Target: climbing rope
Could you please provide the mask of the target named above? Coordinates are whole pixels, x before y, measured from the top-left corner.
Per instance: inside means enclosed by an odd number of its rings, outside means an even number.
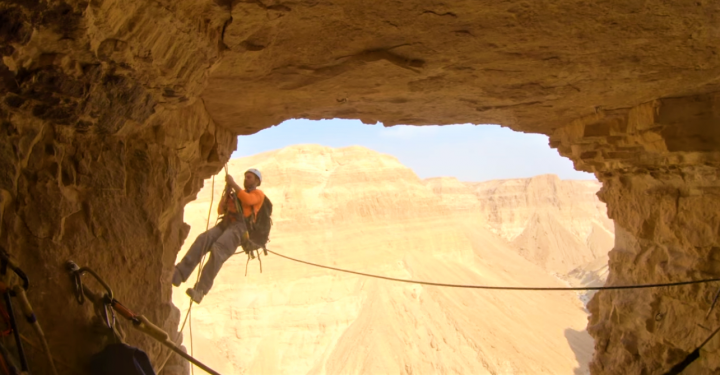
[[[248,256],[246,263],[245,272],[245,277],[247,277],[248,271],[249,262],[256,257],[252,255],[255,250],[250,250],[246,252]],[[260,273],[262,273],[262,259],[258,250],[257,252],[257,258],[259,262],[259,265]],[[237,252],[232,255],[240,254],[239,253],[241,252]]]
[[[190,348],[190,352],[192,356],[194,353],[192,326],[192,315],[191,317],[193,302],[192,297],[189,298],[189,306],[186,313],[174,343],[178,344],[185,326],[187,322],[189,326]],[[206,222],[206,233],[209,229],[209,224],[212,213],[214,198],[214,194],[215,176],[213,175],[212,180],[211,197],[208,214]],[[203,255],[199,264],[195,286],[199,281],[200,277],[207,253],[207,244],[208,238],[206,235],[203,247]],[[161,364],[157,372],[161,373],[168,361],[172,355],[172,351]],[[247,277],[247,266],[250,260],[255,258],[249,251],[246,266],[245,274]],[[225,162],[224,169],[227,178],[228,173],[228,164]],[[258,257],[260,264],[260,271],[262,274],[262,262],[260,258],[258,250]],[[236,209],[241,212],[237,201],[235,201]],[[191,373],[194,374],[194,367],[191,366]]]
[[[19,331],[15,315],[12,301],[12,297],[18,298],[21,312],[24,318],[33,328],[42,345],[44,354],[46,355],[52,374],[57,375],[58,373],[48,344],[43,331],[39,322],[26,295],[26,291],[29,287],[29,279],[25,273],[11,260],[9,255],[5,249],[0,246],[0,274],[2,274],[4,281],[0,281],[0,294],[2,294],[6,307],[1,311],[3,319],[9,328],[1,333],[3,335],[12,334],[15,340],[16,348],[20,363],[20,368],[22,372],[28,372],[29,368],[28,363],[22,343],[22,336]],[[12,358],[6,353],[2,352],[4,359],[3,365],[7,367],[11,370],[16,367],[13,363]],[[12,270],[22,284],[11,283],[10,275],[8,275],[8,269]]]
[[[182,332],[187,322],[189,321],[190,339],[190,353],[193,355],[192,322],[191,314],[193,303],[192,297],[189,298],[189,305],[182,323],[174,342],[178,346],[180,338],[181,340]],[[195,286],[199,281],[200,277],[207,253],[207,248],[208,236],[206,236],[203,245],[203,253],[198,269]],[[213,175],[212,178],[211,193],[211,197],[208,214],[206,222],[206,233],[209,229],[209,224],[212,212],[214,197],[215,175]],[[158,369],[157,373],[161,373],[173,353],[170,352]],[[227,162],[224,167],[226,176],[228,173]],[[194,375],[194,367],[191,366],[191,371]]]
[[[205,239],[203,245],[203,254],[198,268],[195,286],[198,285],[204,264],[206,256],[209,251],[207,248],[209,236],[205,236]],[[189,317],[190,348],[191,355],[194,355],[194,347],[192,329],[192,320],[191,311],[193,303],[192,297],[190,297],[190,303],[187,314]],[[214,174],[212,178],[211,193],[211,201],[210,201],[208,214],[206,222],[206,233],[209,229],[209,223],[212,212],[214,197],[214,192],[215,178]],[[179,337],[185,325],[184,324],[178,332]],[[191,373],[194,375],[194,366],[191,366]],[[227,162],[225,165],[226,176],[227,174]]]
[[[720,287],[714,297],[711,306],[707,312],[705,316],[705,319],[707,319],[715,307],[719,297],[720,297]]]
[[[192,364],[199,367],[208,373],[214,375],[220,375],[220,374],[185,352],[172,341],[168,333],[148,320],[145,316],[136,314],[113,297],[112,289],[95,273],[87,267],[80,268],[74,262],[70,261],[66,264],[75,281],[75,287],[81,289],[77,294],[83,295],[83,301],[85,297],[96,305],[102,303],[105,308],[105,312],[109,308],[132,323],[133,328],[153,338],[160,343],[190,362]],[[94,292],[84,285],[81,278],[84,273],[89,273],[100,282],[106,290],[105,294],[100,295]],[[105,313],[104,318],[109,325],[107,313]],[[114,324],[110,327],[114,329]]]
[[[78,375],[84,374],[84,372],[77,368],[70,365],[59,358],[53,358],[55,363],[59,363],[60,364],[69,370]],[[21,339],[33,349],[41,353],[45,353],[44,349],[40,347],[37,343],[33,342],[22,334],[20,334]]]
[[[271,253],[291,261],[315,267],[362,276],[390,281],[431,286],[474,289],[493,290],[536,291],[575,291],[608,290],[640,289],[677,286],[715,282],[719,282],[720,278],[667,283],[589,287],[522,287],[500,286],[476,285],[441,283],[418,280],[394,278],[327,266],[290,257],[267,249],[263,247],[265,254]],[[673,368],[679,368],[678,372],[666,374],[671,375],[677,374],[699,356],[699,351],[720,329],[719,327],[700,347],[681,363]],[[192,318],[191,313],[193,302],[190,297],[190,305],[178,334],[178,339],[187,321],[189,321],[190,332],[190,344],[191,356],[193,352]],[[214,194],[214,177],[213,175],[210,206],[205,230],[209,230],[209,225],[212,209]],[[199,279],[206,253],[205,251],[201,260],[197,278]],[[254,258],[249,251],[246,265],[246,277],[249,261]],[[161,372],[172,353],[163,362],[158,372]],[[227,162],[224,167],[226,176],[228,175]],[[696,358],[688,359],[696,352]],[[207,236],[203,248],[207,247]],[[260,268],[262,273],[262,263],[260,259]],[[713,304],[714,305],[718,297],[717,295]],[[261,254],[258,250],[258,259]]]
[[[2,282],[0,282],[0,292],[14,295],[19,301],[20,309],[28,324],[32,326],[36,335],[39,339],[43,348],[44,353],[50,366],[51,370],[54,375],[58,374],[53,358],[51,354],[50,348],[43,331],[35,315],[24,288],[19,285],[10,288]],[[12,319],[10,315],[10,311],[7,311],[9,323],[12,323]],[[16,338],[19,342],[22,338],[18,331]]]
[[[55,367],[49,346],[43,331],[35,315],[24,289],[18,285],[15,285],[12,290],[20,302],[20,309],[27,321],[33,328],[42,345],[47,358],[47,360],[51,367],[53,374],[57,375],[57,370]]]
[[[4,282],[0,282],[0,292],[5,303],[6,311],[9,317],[10,329],[14,337],[18,356],[20,361],[20,372],[29,372],[29,366],[22,343],[14,312],[10,289]],[[1,252],[2,261],[0,267],[0,272],[5,278],[8,268],[14,271],[19,278],[23,280],[23,286],[26,290],[29,286],[29,281],[26,275],[17,267],[9,261],[9,257],[3,248]],[[3,346],[0,350],[0,352],[4,358],[6,365],[12,370],[18,368],[13,362],[8,351]]]
[[[607,290],[640,289],[650,288],[667,287],[716,282],[720,280],[720,278],[697,280],[680,282],[613,286],[591,287],[517,287],[474,285],[452,284],[431,282],[406,279],[401,279],[371,274],[322,265],[294,258],[269,250],[266,251],[288,260],[316,267],[373,278],[381,279],[391,281],[441,287],[466,288],[492,290],[536,291],[574,291]],[[679,363],[674,366],[667,372],[663,375],[679,375],[691,364],[700,357],[700,351],[708,342],[720,332],[720,326],[706,338],[707,339]],[[714,308],[720,294],[720,289],[716,294],[711,306],[706,315],[706,319]]]
[[[444,287],[492,290],[536,291],[574,291],[607,290],[639,289],[678,286],[696,284],[715,282],[720,281],[720,278],[698,280],[668,283],[611,286],[593,287],[519,287],[501,286],[471,285],[440,283],[407,279],[401,279],[365,273],[328,266],[318,264],[298,259],[283,255],[268,249],[267,251],[280,257],[296,262],[316,267],[347,273],[373,278],[381,279],[391,281],[424,285]]]
[[[27,370],[22,370],[22,365],[19,366],[15,361],[11,355],[9,350],[0,342],[0,356],[3,360],[3,365],[5,366],[4,370],[7,370],[6,375],[22,374],[27,374]]]
[[[663,375],[678,375],[684,370],[693,362],[699,358],[701,349],[715,336],[720,332],[720,327],[713,332],[709,335],[703,343],[702,343],[681,362],[672,367],[669,371]]]
[[[188,320],[189,314],[192,307],[193,302],[191,299],[189,303],[190,304],[183,320],[181,327],[178,331],[178,333],[176,337],[173,341],[176,345],[179,345],[179,341],[181,337],[182,333],[183,330]],[[174,352],[170,351],[158,368],[157,373],[160,374],[169,360],[173,353]]]

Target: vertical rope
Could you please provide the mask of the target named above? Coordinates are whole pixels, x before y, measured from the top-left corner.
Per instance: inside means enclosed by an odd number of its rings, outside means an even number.
[[[176,345],[179,345],[179,340],[186,324],[190,319],[190,341],[191,355],[193,354],[191,314],[193,303],[192,297],[189,300],[189,306],[182,324],[174,341]],[[206,222],[206,233],[209,229],[209,224],[213,206],[214,196],[215,177],[213,174],[212,180],[211,197],[208,214]],[[203,255],[200,262],[196,279],[196,286],[199,281],[200,276],[207,252],[207,235],[203,245]],[[161,373],[173,353],[171,350],[168,355],[162,363],[157,372],[159,374]],[[191,371],[194,375],[194,365],[191,363]],[[225,167],[227,175],[227,163]]]
[[[207,246],[209,236],[205,236],[203,247],[203,254],[198,268],[195,286],[198,284],[207,254],[208,251]],[[190,344],[190,350],[191,356],[194,356],[193,336],[192,331],[192,318],[191,311],[193,303],[191,296],[190,301],[190,306],[188,310],[189,322]],[[206,228],[205,232],[209,231],[209,224],[213,206],[214,196],[215,177],[214,174],[212,178],[211,199],[208,214],[206,222]],[[194,369],[195,365],[191,363],[191,373],[194,375]]]
[[[190,316],[189,320],[190,346],[190,355],[194,357],[193,348],[193,343],[192,324],[192,319],[191,315]],[[191,374],[194,375],[194,369],[195,365],[191,363],[190,365],[191,369]],[[192,313],[189,309],[188,314]],[[191,305],[192,307],[192,303],[191,301]]]

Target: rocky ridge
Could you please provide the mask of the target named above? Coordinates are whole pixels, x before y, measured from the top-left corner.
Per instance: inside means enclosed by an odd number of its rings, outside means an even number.
[[[563,181],[554,175],[543,175],[525,179],[498,180],[476,183],[465,183],[449,177],[428,179],[425,184],[441,197],[442,203],[453,210],[454,214],[462,213],[470,220],[486,226],[492,231],[510,242],[522,256],[537,265],[551,272],[562,275],[577,267],[603,256],[613,247],[614,229],[612,221],[607,218],[605,205],[594,196],[601,186],[597,181]]]
[[[462,1],[445,5],[427,1],[359,3],[347,0],[286,2],[156,1],[149,2],[64,0],[52,2],[10,0],[0,3],[0,202],[2,223],[0,242],[36,281],[30,297],[39,318],[47,323],[50,346],[70,364],[60,371],[72,373],[103,345],[91,328],[92,307],[75,307],[64,264],[69,257],[102,273],[118,290],[118,296],[170,331],[179,319],[170,302],[170,278],[173,261],[187,230],[181,223],[183,206],[200,190],[200,181],[219,171],[235,147],[234,136],[252,133],[291,118],[354,118],[388,124],[498,123],[516,130],[551,135],[550,145],[575,163],[577,169],[594,173],[603,186],[600,196],[616,226],[616,248],[610,255],[609,283],[643,283],[718,277],[718,177],[720,141],[717,132],[720,65],[717,25],[719,2],[611,1],[596,4],[567,0],[550,3],[521,1],[497,2]],[[642,374],[665,371],[706,338],[695,322],[720,325],[720,312],[704,318],[715,292],[714,286],[630,294],[599,293],[592,304],[591,332],[599,342],[591,370],[596,374]],[[694,372],[707,375],[720,369],[716,347],[709,347],[695,366]],[[163,350],[134,332],[129,338],[157,361]],[[59,313],[56,306],[69,304],[77,309]],[[662,324],[644,324],[662,313]],[[46,371],[41,360],[33,371]]]
[[[259,273],[257,261],[251,262],[248,277],[244,277],[246,257],[239,254],[226,263],[213,289],[200,306],[193,307],[194,352],[224,374],[265,373],[281,374],[392,373],[431,373],[584,374],[592,351],[592,342],[584,331],[586,313],[574,293],[536,294],[450,289],[386,282],[312,268],[270,255],[263,260],[263,274]],[[466,189],[438,189],[438,180],[423,181],[394,158],[359,147],[336,149],[304,144],[229,162],[229,173],[238,176],[248,167],[258,167],[266,178],[261,187],[274,201],[274,225],[269,248],[290,256],[327,265],[389,276],[455,283],[499,285],[564,285],[538,266],[520,257],[510,242],[491,232],[483,214],[473,216],[459,209],[461,198],[476,202],[480,199],[472,191],[473,184],[454,183]],[[203,231],[212,190],[207,184],[186,210],[185,221],[191,224],[189,241]],[[179,306],[188,305],[183,286],[175,290],[174,301]],[[220,195],[223,184],[216,181],[214,197]]]

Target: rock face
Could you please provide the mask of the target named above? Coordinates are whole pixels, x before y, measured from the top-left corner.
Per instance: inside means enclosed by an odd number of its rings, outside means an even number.
[[[275,374],[459,373],[488,374],[585,374],[592,350],[592,341],[584,330],[587,315],[574,293],[547,294],[451,289],[389,282],[313,268],[271,255],[264,258],[262,275],[256,261],[251,262],[247,277],[243,277],[247,257],[238,254],[225,264],[210,294],[193,311],[194,354],[224,374],[270,373]],[[539,267],[520,257],[508,242],[486,229],[487,223],[471,220],[452,206],[460,200],[438,195],[423,181],[394,158],[359,147],[336,149],[307,145],[287,148],[229,162],[229,173],[239,177],[249,167],[258,167],[266,178],[261,188],[274,201],[274,225],[269,248],[289,256],[327,265],[388,276],[454,283],[498,285],[563,285]],[[205,227],[212,192],[208,184],[186,210],[185,221],[192,225],[184,250]],[[186,285],[174,290],[175,305],[187,307]],[[214,197],[219,197],[224,184],[216,181]]]
[[[625,284],[674,281],[713,278],[718,276],[718,238],[717,187],[718,152],[713,151],[716,147],[715,125],[720,119],[717,109],[720,101],[716,95],[700,95],[695,97],[660,100],[635,107],[591,116],[557,131],[551,139],[561,153],[574,158],[576,167],[599,175],[604,185],[598,196],[608,205],[608,216],[615,221],[616,243],[610,255],[608,284]],[[716,327],[720,322],[717,310],[707,313],[718,286],[702,284],[649,291],[599,292],[588,306],[592,314],[587,328],[596,339],[595,357],[590,366],[595,374],[630,373],[660,373],[681,360],[707,338],[709,333],[705,327]],[[689,373],[707,374],[716,372],[720,365],[717,360],[717,345],[710,343],[692,367]]]
[[[564,0],[551,5],[525,1],[494,2],[460,1],[449,3],[418,1],[362,3],[350,0],[287,2],[271,0],[260,2],[231,2],[228,7],[233,21],[224,29],[224,59],[210,77],[209,86],[202,96],[214,120],[221,125],[247,134],[290,118],[358,118],[368,122],[381,121],[386,124],[419,124],[496,123],[527,131],[548,133],[582,116],[606,109],[625,108],[658,98],[718,91],[720,67],[716,25],[720,4],[710,1],[673,3],[655,0],[645,2],[614,0],[592,5],[576,0]]]
[[[200,181],[220,169],[234,147],[234,135],[251,133],[293,117],[318,118],[342,117],[397,124],[499,123],[517,130],[551,135],[551,146],[573,160],[577,169],[595,173],[604,186],[601,197],[617,227],[616,247],[610,258],[610,283],[651,282],[720,276],[715,264],[718,245],[717,174],[720,156],[718,101],[720,66],[717,21],[720,14],[719,2],[606,1],[601,4],[564,0],[549,3],[521,1],[493,2],[463,1],[447,4],[418,0],[406,2],[302,1],[101,1],[60,0],[52,3],[10,0],[0,3],[0,190],[2,213],[1,243],[35,280],[30,297],[41,320],[46,320],[51,346],[73,366],[80,367],[100,346],[89,341],[89,307],[58,313],[57,305],[75,305],[62,263],[70,257],[99,271],[115,286],[121,299],[170,329],[177,322],[169,303],[169,278],[172,263],[184,236],[182,208],[200,188]],[[632,293],[600,293],[594,301],[591,328],[599,343],[592,366],[595,373],[660,373],[697,345],[703,333],[677,334],[669,328],[692,333],[707,310],[714,285]],[[710,346],[692,371],[701,374],[717,372],[717,348]],[[157,360],[161,350],[133,333],[131,339]],[[704,325],[720,325],[720,313],[714,310]],[[644,324],[660,312],[667,312],[660,323]]]
[[[477,191],[486,203],[484,207],[490,222],[502,235],[513,243],[525,257],[551,271],[563,274],[576,267],[605,255],[612,248],[614,237],[613,223],[607,216],[605,205],[597,200],[595,195],[602,185],[593,181],[561,181],[554,174],[523,180],[492,182],[476,185]]]
[[[82,373],[91,355],[101,349],[107,338],[99,329],[91,304],[78,305],[65,264],[69,259],[94,270],[112,287],[116,298],[168,331],[175,332],[180,314],[172,305],[169,281],[174,259],[188,231],[182,222],[183,206],[192,199],[210,173],[218,171],[237,144],[233,133],[214,124],[197,97],[204,86],[204,78],[219,56],[218,46],[224,15],[213,3],[190,1],[175,3],[169,8],[159,3],[135,3],[123,1],[63,2],[8,1],[0,3],[0,128],[0,243],[30,276],[29,297],[43,326],[61,374]],[[154,364],[158,364],[168,351],[124,322],[119,323],[127,334],[127,342],[146,350]],[[51,374],[42,353],[26,346],[33,374]],[[22,333],[37,345],[30,327],[21,325]],[[99,292],[99,285],[90,280],[86,283]]]
[[[512,243],[523,257],[545,269],[560,274],[565,274],[571,270],[606,254],[613,245],[613,222],[607,218],[605,205],[594,196],[602,185],[594,181],[561,181],[556,175],[544,175],[526,179],[499,180],[477,183],[463,183],[454,178],[431,178],[425,183],[441,196],[444,205],[456,212],[470,214],[466,220],[477,220],[484,225],[488,225],[491,230]]]
[[[601,286],[606,282],[608,274],[608,252],[614,246],[614,224],[607,216],[605,205],[597,199],[596,193],[602,185],[595,181],[564,181],[553,175],[544,175],[526,179],[496,180],[478,183],[464,183],[449,177],[427,179],[426,185],[442,198],[443,204],[451,208],[454,215],[461,215],[466,222],[474,222],[489,229],[510,242],[513,249],[526,259],[575,286]],[[586,303],[595,295],[594,291],[580,293],[580,299]]]

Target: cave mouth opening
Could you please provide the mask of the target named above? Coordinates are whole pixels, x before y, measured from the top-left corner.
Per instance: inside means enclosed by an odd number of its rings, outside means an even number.
[[[367,125],[356,119],[333,119],[321,120],[291,119],[251,135],[239,136],[236,151],[231,155],[231,159],[249,156],[299,144],[316,144],[333,148],[359,146],[394,156],[411,169],[421,178],[442,177],[455,177],[464,181],[484,181],[496,179],[524,178],[545,174],[554,174],[562,179],[585,180],[596,179],[593,174],[575,170],[571,161],[548,146],[548,136],[541,134],[522,133],[494,124],[422,125],[397,125],[386,127],[381,123]]]
[[[346,176],[362,178],[367,170],[388,168],[383,153],[397,159],[398,164],[410,169],[420,183],[451,209],[462,210],[462,202],[451,196],[453,188],[483,184],[482,191],[493,207],[481,218],[473,216],[469,225],[488,225],[488,230],[479,235],[471,230],[462,232],[469,242],[486,240],[482,236],[490,232],[517,252],[515,259],[524,259],[532,269],[557,282],[555,265],[534,263],[540,243],[531,239],[541,233],[541,240],[576,237],[574,244],[582,244],[593,257],[577,267],[576,273],[562,272],[561,284],[604,283],[592,277],[603,272],[602,259],[611,248],[613,227],[600,202],[572,202],[551,189],[541,190],[548,185],[567,193],[586,188],[584,196],[597,200],[592,189],[600,186],[592,175],[574,170],[571,162],[549,147],[547,136],[521,133],[496,125],[395,126],[367,125],[358,120],[317,120],[294,119],[252,135],[239,136],[236,150],[228,163],[229,174],[240,175],[250,167],[263,171],[263,190],[273,199],[275,210],[271,245],[297,257],[343,268],[365,268],[361,260],[354,256],[336,261],[338,253],[326,257],[297,248],[320,242],[319,249],[337,249],[340,244],[361,251],[350,239],[360,235],[380,237],[384,222],[370,223],[366,229],[356,227],[359,222],[370,220],[372,216],[354,212],[353,204],[364,205],[362,196],[355,202],[345,202],[336,207],[313,208],[312,195],[324,196],[327,201],[341,201],[348,198],[340,188],[331,188],[342,181],[340,168],[334,175],[312,165],[320,160],[319,154],[328,156],[326,160],[346,158],[336,162],[345,166],[357,163],[357,171]],[[197,315],[210,314],[204,305],[215,308],[232,294],[242,301],[229,308],[241,316],[252,309],[268,310],[267,299],[283,299],[284,292],[262,290],[269,279],[295,285],[307,285],[305,271],[317,277],[334,277],[303,270],[274,259],[266,261],[264,272],[273,276],[259,275],[256,262],[251,264],[248,277],[243,277],[247,257],[241,256],[230,258],[217,277],[218,291],[209,293],[204,301],[193,310]],[[196,237],[204,231],[211,197],[217,198],[222,194],[224,170],[215,175],[214,190],[211,194],[212,179],[207,179],[196,200],[185,206],[185,222],[191,225],[190,232],[178,256],[178,262]],[[523,227],[518,229],[503,219],[512,215],[513,207],[503,207],[501,202],[507,195],[494,200],[486,195],[493,189],[504,189],[519,201],[526,198],[512,188],[535,184],[542,192],[536,204],[551,204],[560,200],[560,207],[524,207],[531,213],[516,214]],[[592,342],[583,325],[563,326],[562,344],[569,348],[577,369],[586,369],[592,352]],[[222,345],[201,334],[195,346],[201,358],[214,358],[210,351],[201,347]],[[188,300],[184,287],[174,289],[173,300],[180,309],[186,308]],[[299,221],[298,210],[309,216],[308,233],[303,234],[293,222]],[[588,214],[588,206],[606,215],[593,222],[572,211]],[[336,150],[360,145],[366,151],[341,155]],[[303,186],[308,180],[331,179],[340,178],[317,186]],[[418,235],[404,226],[396,235],[401,238]],[[361,312],[346,312],[338,320],[358,319]],[[552,224],[528,229],[530,221],[539,219]],[[246,332],[249,328],[240,323],[232,328],[237,332]],[[402,265],[399,270],[383,269],[383,273],[408,272]],[[215,207],[210,207],[210,225],[216,219]],[[211,323],[198,323],[209,331],[217,329]],[[432,279],[450,277],[441,273],[426,275]],[[588,220],[586,229],[570,223]],[[354,236],[347,235],[347,227],[355,225]],[[235,371],[218,362],[216,366],[229,372]],[[542,179],[535,176],[550,174],[560,177]],[[299,235],[310,238],[299,242],[291,238]],[[543,281],[526,279],[517,282],[529,284]],[[598,247],[609,245],[604,254],[598,254]],[[304,297],[310,300],[321,298],[310,293]],[[331,212],[345,210],[351,213],[336,215]],[[249,308],[247,297],[257,301]],[[446,178],[454,178],[453,185],[447,185]],[[465,257],[464,250],[451,256]],[[508,181],[525,181],[512,185],[507,187]],[[196,270],[187,280],[196,280]],[[399,240],[386,237],[386,241],[393,243]],[[340,283],[349,283],[348,279],[340,277]],[[500,213],[490,213],[494,209],[506,210]],[[299,280],[291,280],[288,275],[295,275]],[[466,251],[475,251],[471,244]],[[316,309],[318,301],[310,302]],[[393,188],[394,180],[386,184]],[[570,215],[561,218],[560,212]]]

